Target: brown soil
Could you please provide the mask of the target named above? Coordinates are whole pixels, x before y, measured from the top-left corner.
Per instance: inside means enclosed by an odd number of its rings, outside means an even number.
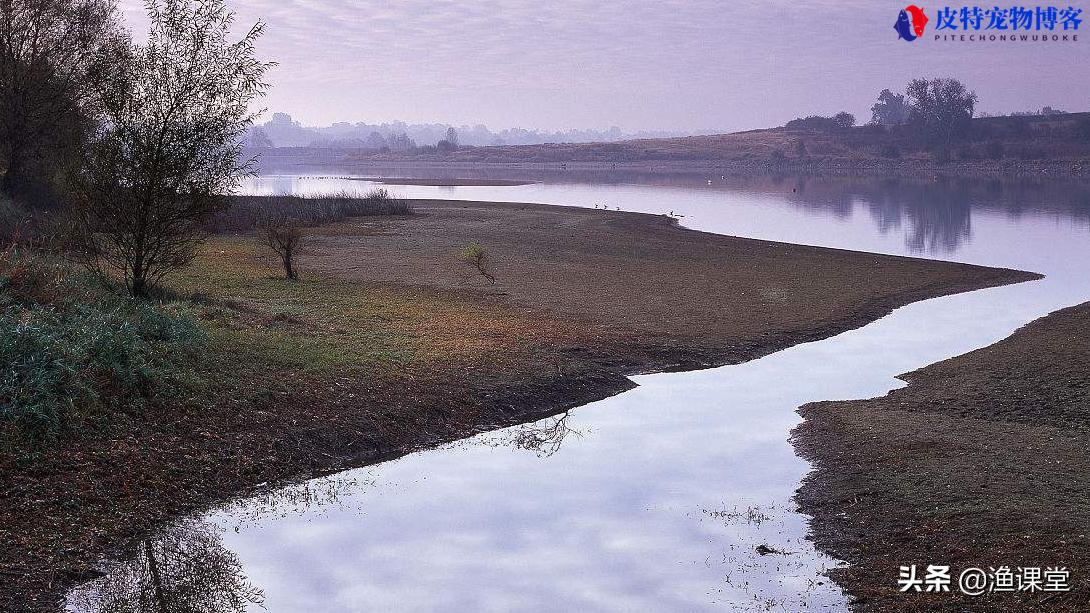
[[[813,516],[812,531],[817,546],[851,564],[833,572],[833,578],[855,598],[854,611],[1090,611],[1090,456],[1090,302],[1055,313],[1032,323],[1000,343],[902,376],[910,385],[881,398],[861,401],[814,403],[800,409],[806,420],[794,433],[795,446],[816,466],[797,495],[803,511]],[[949,564],[956,574],[967,567],[1068,567],[1074,589],[1069,593],[1008,594],[971,597],[961,595],[955,585],[950,595],[902,594],[896,589],[899,565]]]
[[[52,610],[67,588],[93,575],[94,564],[167,520],[285,482],[375,462],[485,430],[553,414],[630,388],[626,374],[738,362],[866,324],[900,305],[928,297],[1035,278],[1028,273],[723,237],[686,230],[661,216],[532,205],[420,201],[412,218],[358,218],[318,230],[315,255],[304,267],[303,284],[284,284],[254,277],[253,289],[218,297],[239,271],[228,250],[248,236],[212,245],[199,278],[210,295],[277,339],[318,338],[311,346],[332,347],[334,356],[367,350],[370,341],[346,349],[335,344],[352,335],[308,307],[288,314],[264,310],[303,299],[323,301],[307,292],[329,291],[331,310],[358,294],[370,302],[344,316],[393,324],[375,341],[406,348],[409,357],[323,370],[270,361],[268,351],[241,344],[216,354],[207,368],[211,388],[229,390],[210,403],[181,403],[130,416],[106,432],[70,438],[29,460],[0,455],[0,611]],[[497,283],[493,286],[459,260],[462,246],[477,239],[489,248]],[[424,317],[403,312],[425,303]],[[318,273],[333,280],[306,285]],[[246,381],[241,389],[219,379]]]
[[[738,238],[687,230],[666,216],[545,205],[415,200],[416,218],[368,218],[324,229],[319,255],[311,260],[324,274],[362,281],[376,281],[482,293],[484,297],[576,318],[591,325],[584,338],[619,337],[634,370],[675,370],[720,365],[755,357],[792,345],[860,326],[900,306],[927,297],[1035,278],[1035,274]],[[460,259],[461,249],[476,240],[489,250],[494,286]],[[617,356],[617,343],[612,341],[609,352]]]

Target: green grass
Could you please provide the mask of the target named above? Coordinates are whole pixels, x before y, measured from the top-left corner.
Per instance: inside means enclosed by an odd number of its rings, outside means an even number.
[[[244,352],[259,360],[324,376],[347,369],[379,376],[418,366],[439,365],[445,367],[465,361],[476,363],[511,350],[524,350],[535,324],[510,312],[501,312],[471,301],[443,299],[431,292],[350,281],[308,271],[304,265],[301,281],[294,282],[281,278],[276,263],[266,258],[258,241],[251,236],[217,237],[207,244],[195,263],[168,279],[168,287],[177,294],[196,297],[203,306],[198,311],[216,347]]]
[[[196,384],[195,366],[205,348],[205,336],[197,322],[184,306],[157,304],[129,299],[100,289],[65,267],[6,252],[0,260],[0,362],[6,365],[0,376],[0,431],[3,447],[12,448],[27,444],[36,447],[68,431],[107,422],[113,415],[142,409],[153,398],[181,395]]]
[[[302,281],[281,279],[276,263],[264,258],[260,242],[253,236],[215,237],[203,247],[196,261],[167,279],[160,295],[171,297],[161,302],[136,300],[108,290],[65,265],[26,258],[0,256],[0,363],[9,364],[0,380],[0,445],[10,450],[26,443],[36,447],[67,434],[88,434],[113,427],[123,420],[161,420],[163,411],[186,411],[221,403],[242,405],[288,389],[320,392],[335,380],[397,379],[442,371],[463,372],[467,369],[520,367],[545,340],[541,321],[518,309],[505,309],[486,302],[439,296],[435,291],[347,280],[308,270],[304,261]]]

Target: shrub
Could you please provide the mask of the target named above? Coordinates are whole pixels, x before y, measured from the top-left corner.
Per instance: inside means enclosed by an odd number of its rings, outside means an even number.
[[[497,281],[490,271],[490,263],[489,252],[484,246],[477,242],[472,242],[463,249],[462,254],[463,260],[470,266],[476,270],[478,274],[488,279],[490,283],[494,285]]]
[[[10,261],[0,277],[0,362],[6,366],[0,377],[0,431],[7,448],[26,443],[35,446],[91,421],[107,420],[114,413],[143,407],[148,399],[161,394],[170,395],[192,384],[195,363],[204,345],[204,336],[196,321],[179,307],[163,306],[102,293],[92,300],[58,300],[48,305],[26,299],[26,288],[16,292]],[[40,263],[23,265],[27,269],[44,266]]]
[[[1005,152],[1005,148],[1002,142],[997,140],[991,140],[984,145],[984,156],[989,159],[1003,159]]]
[[[883,145],[880,150],[880,155],[885,158],[890,159],[901,159],[901,150],[895,145],[887,143]]]
[[[1077,131],[1079,136],[1080,136],[1090,142],[1090,118],[1085,118],[1080,120],[1077,126]]]
[[[212,220],[212,230],[220,232],[245,232],[260,228],[269,216],[294,219],[304,226],[314,226],[342,221],[351,217],[397,215],[410,215],[414,211],[407,201],[394,197],[386,189],[376,189],[361,197],[345,193],[326,196],[240,196],[233,198],[231,206]]]

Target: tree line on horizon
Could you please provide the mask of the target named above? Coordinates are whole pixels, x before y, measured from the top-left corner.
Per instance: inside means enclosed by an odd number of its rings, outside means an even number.
[[[914,78],[907,84],[903,94],[883,88],[871,109],[871,119],[864,127],[886,133],[931,151],[940,158],[948,157],[952,147],[976,140],[992,138],[987,147],[987,157],[1002,157],[1003,146],[996,138],[996,129],[973,122],[974,118],[993,117],[976,113],[978,95],[957,78]],[[834,132],[848,130],[856,125],[856,117],[846,111],[829,117],[815,115],[789,121],[784,127],[789,130]],[[1040,111],[1013,113],[1009,117],[1018,118],[1063,115],[1067,112],[1045,106]],[[1076,134],[1080,137],[1090,139],[1090,120],[1083,118],[1076,127]],[[899,157],[899,151],[891,143],[882,151],[885,157]],[[1025,122],[1013,122],[1010,129],[1017,133],[1025,130]]]
[[[246,143],[249,148],[256,149],[291,147],[362,149],[400,153],[421,149],[442,148],[441,141],[451,141],[448,137],[451,130],[456,131],[458,144],[464,146],[493,146],[559,143],[608,142],[636,139],[673,137],[686,134],[673,131],[650,130],[626,132],[615,126],[605,130],[567,130],[547,131],[512,128],[494,131],[481,124],[470,126],[454,126],[447,124],[410,124],[399,121],[379,124],[338,122],[329,126],[319,127],[304,126],[286,113],[274,113],[267,122],[255,125],[248,131]]]

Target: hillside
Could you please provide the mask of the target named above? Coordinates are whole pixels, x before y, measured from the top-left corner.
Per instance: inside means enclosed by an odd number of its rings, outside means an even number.
[[[599,143],[575,143],[481,147],[465,147],[445,153],[432,150],[398,153],[350,149],[281,148],[261,151],[262,159],[272,164],[294,164],[333,163],[350,165],[413,164],[548,164],[620,168],[652,162],[658,167],[681,166],[711,167],[741,171],[812,171],[845,170],[887,172],[931,172],[942,167],[951,172],[980,173],[1031,172],[1083,175],[1089,171],[1086,160],[1090,160],[1090,112],[1045,116],[1019,116],[976,118],[972,123],[972,136],[948,148],[927,147],[910,126],[901,126],[888,129],[870,125],[838,130],[791,129],[782,127],[725,134]]]

